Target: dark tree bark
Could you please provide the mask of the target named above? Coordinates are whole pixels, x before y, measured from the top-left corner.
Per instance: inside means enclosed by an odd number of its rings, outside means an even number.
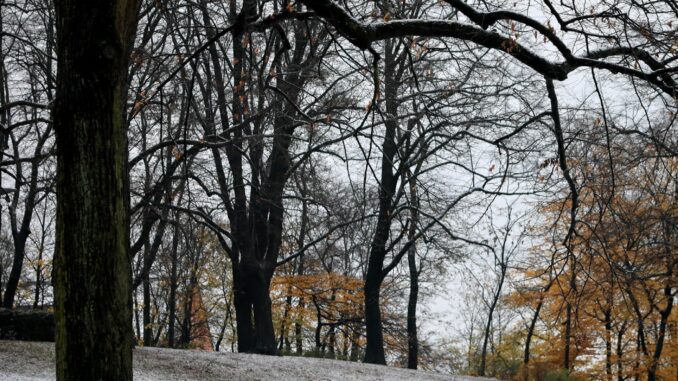
[[[287,346],[286,350],[289,352],[289,348],[290,344],[288,334],[288,328],[287,323],[289,319],[290,312],[292,304],[292,298],[290,294],[291,292],[291,286],[287,286],[287,292],[288,296],[286,297],[285,302],[283,316],[281,320],[279,332],[278,350],[282,350],[285,343]]]
[[[526,339],[524,351],[523,362],[523,380],[526,381],[529,379],[529,364],[530,358],[531,342],[538,319],[542,308],[544,304],[544,296],[550,289],[553,284],[553,281],[550,281],[546,286],[542,292],[531,320],[531,322],[526,335]]]
[[[509,237],[512,225],[511,222],[511,213],[509,212],[506,228],[501,244],[501,249],[499,257],[495,256],[495,262],[499,267],[499,277],[496,288],[489,306],[488,314],[484,332],[483,343],[481,353],[481,359],[478,374],[480,377],[485,376],[486,370],[486,364],[488,345],[492,329],[492,324],[494,317],[495,311],[498,305],[502,292],[511,255],[511,249],[507,247]]]
[[[495,310],[497,306],[501,293],[506,272],[506,264],[502,262],[500,265],[501,266],[500,273],[500,279],[498,284],[498,288],[495,293],[491,302],[485,327],[483,340],[483,344],[481,352],[481,360],[478,373],[479,376],[485,376],[486,368],[487,349],[491,332],[492,326],[492,322]]]
[[[397,152],[396,137],[396,131],[398,127],[397,116],[397,94],[399,81],[396,77],[396,59],[393,44],[387,40],[384,64],[384,93],[387,113],[390,117],[385,122],[385,135],[382,149],[381,172],[379,195],[379,208],[377,224],[370,251],[364,289],[365,295],[365,311],[366,333],[367,339],[364,362],[378,364],[386,364],[384,348],[383,327],[380,306],[380,291],[384,276],[384,263],[386,255],[386,246],[389,239],[392,219],[392,205],[397,182],[397,175],[394,171],[394,160]]]
[[[416,247],[415,243],[418,221],[418,210],[419,206],[416,182],[416,179],[412,178],[412,174],[408,170],[407,177],[409,181],[410,196],[410,200],[413,206],[411,213],[411,219],[408,234],[408,241],[412,243],[408,250],[407,258],[410,277],[410,287],[408,299],[407,322],[408,348],[408,368],[413,369],[418,369],[418,354],[419,346],[417,332],[417,308],[419,289],[419,273],[416,262]]]
[[[302,200],[302,205],[300,227],[299,235],[297,241],[297,249],[302,250],[305,244],[308,224],[308,203],[307,199],[308,193],[308,179],[306,165],[302,166],[302,167],[298,177],[299,181],[298,185],[300,192],[300,196]],[[301,316],[299,312],[295,320],[294,329],[296,350],[296,354],[303,354],[303,348]],[[300,276],[304,274],[305,269],[304,264],[304,253],[302,252],[296,260],[296,275]],[[305,307],[305,301],[302,295],[300,296],[298,302],[298,310],[302,312]]]
[[[54,258],[57,380],[132,380],[132,351],[131,271],[129,258],[127,152],[126,129],[123,116],[125,102],[128,59],[136,27],[139,2],[135,0],[119,1],[60,0],[56,2],[58,71],[57,80],[57,95],[53,112],[53,120],[58,146],[56,252]]]
[[[241,275],[237,251],[232,257],[232,272],[234,300],[234,306],[236,317],[236,324],[238,347],[238,352],[251,352],[254,347],[254,331],[252,311],[252,302],[248,291]]]
[[[293,51],[286,63],[292,70],[283,67],[282,57],[290,47],[287,40],[275,35],[272,66],[281,76],[275,87],[274,97],[271,103],[273,138],[270,156],[266,159],[262,143],[245,147],[243,143],[247,138],[257,142],[264,134],[261,122],[246,121],[252,107],[246,94],[250,91],[264,91],[252,85],[249,73],[253,69],[246,49],[250,36],[246,24],[258,17],[255,1],[245,0],[239,10],[236,3],[232,1],[229,13],[235,24],[231,30],[233,41],[233,78],[232,111],[230,116],[227,109],[228,99],[225,90],[228,86],[222,74],[219,51],[215,46],[209,47],[210,59],[212,63],[222,132],[230,140],[225,149],[231,177],[226,178],[219,149],[212,149],[220,190],[220,195],[226,207],[232,235],[230,253],[233,275],[234,301],[238,333],[238,351],[271,354],[278,353],[273,325],[269,289],[279,252],[282,234],[283,212],[283,191],[288,178],[291,161],[289,151],[295,129],[298,124],[292,116],[296,114],[300,91],[308,77],[305,72],[313,70],[314,52],[319,48],[315,45],[310,45],[306,34],[308,25],[294,27],[295,42]],[[205,2],[201,4],[205,25],[210,25]],[[244,169],[244,165],[250,165],[249,171]],[[233,122],[233,127],[229,127],[229,120]]]
[[[37,247],[38,253],[37,263],[34,268],[35,270],[36,278],[33,309],[38,309],[44,301],[44,282],[43,275],[44,267],[43,261],[46,244],[47,228],[47,218],[48,209],[43,207],[41,218],[42,230],[40,240]]]
[[[573,313],[572,309],[573,305],[572,301],[575,297],[572,294],[574,291],[571,287],[569,291],[570,295],[567,295],[566,303],[565,324],[564,342],[563,359],[563,368],[569,373],[571,370],[571,352],[572,330]],[[574,268],[571,268],[572,273],[570,277],[570,287],[574,284],[575,275],[574,274]],[[572,260],[572,264],[574,264],[574,260]]]
[[[153,346],[153,335],[151,317],[151,291],[150,276],[148,272],[142,277],[143,293],[143,346]],[[149,264],[151,256],[150,253],[149,243],[147,241],[144,245],[143,259],[145,268]]]
[[[624,321],[619,329],[617,333],[616,344],[616,353],[617,357],[616,361],[617,369],[617,381],[624,381],[624,375],[623,358],[624,350],[623,339],[626,328],[627,323],[628,322]]]
[[[179,224],[174,224],[172,244],[170,256],[171,265],[170,276],[170,287],[168,299],[168,347],[173,348],[175,347],[175,333],[176,311],[176,296],[178,285],[178,250]]]
[[[657,377],[658,366],[660,361],[666,337],[669,316],[670,316],[673,306],[673,300],[674,298],[671,279],[670,275],[664,288],[664,294],[666,306],[660,310],[661,320],[660,318],[659,330],[657,334],[657,339],[654,352],[652,356],[650,365],[648,368],[648,381],[655,381]],[[673,260],[669,260],[670,263],[668,267],[668,274],[671,274],[673,270]]]
[[[9,207],[9,219],[14,246],[14,253],[11,270],[6,285],[2,306],[9,309],[13,307],[15,297],[22,271],[26,252],[26,244],[31,232],[30,227],[36,205],[41,199],[38,195],[38,179],[40,166],[43,161],[39,158],[45,144],[51,132],[51,127],[48,127],[39,138],[34,153],[34,158],[31,162],[30,175],[28,183],[28,191],[25,197],[23,211],[23,215],[20,220],[17,216],[17,210],[20,197],[21,187],[16,185],[12,202]],[[22,163],[17,162],[16,165],[17,178],[22,178]],[[19,157],[18,147],[15,146],[15,156]]]

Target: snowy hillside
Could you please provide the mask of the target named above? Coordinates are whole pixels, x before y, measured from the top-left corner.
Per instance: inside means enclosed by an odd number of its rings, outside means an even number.
[[[469,381],[490,380],[480,378],[452,376],[428,372],[323,359],[296,357],[275,357],[245,354],[205,352],[151,348],[139,348],[134,351],[134,380],[150,381],[165,380],[171,381],[244,380],[338,380],[356,380],[411,381],[423,380],[438,381]],[[0,379],[8,381],[31,381],[54,380],[54,348],[52,343],[44,343],[9,341],[0,341]]]

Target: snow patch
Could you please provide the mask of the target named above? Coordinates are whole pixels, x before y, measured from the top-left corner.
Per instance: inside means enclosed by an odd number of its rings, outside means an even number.
[[[280,357],[224,352],[211,352],[167,349],[163,348],[136,348],[134,352],[134,379],[138,381],[208,381],[212,380],[245,381],[262,380],[356,381],[478,381],[491,379],[446,375],[430,372],[335,360],[300,357]],[[0,341],[0,379],[10,381],[55,381],[54,368],[55,356],[53,343],[45,343],[10,341]]]

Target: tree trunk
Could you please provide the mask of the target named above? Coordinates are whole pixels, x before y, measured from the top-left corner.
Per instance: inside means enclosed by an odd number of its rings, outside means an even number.
[[[364,363],[381,364],[386,365],[383,338],[383,331],[380,307],[380,303],[381,271],[375,275],[368,272],[365,283],[365,313],[366,335],[367,342],[364,359]]]
[[[16,212],[21,188],[17,186],[14,192],[14,199],[9,209],[10,222],[14,244],[14,256],[11,271],[7,282],[3,304],[4,308],[12,308],[20,279],[25,255],[26,242],[31,232],[31,222],[37,201],[38,189],[39,184],[38,179],[41,161],[33,159],[31,163],[29,186],[24,202],[23,215],[19,222]],[[36,157],[42,152],[45,143],[50,134],[51,128],[48,128],[39,138],[34,153]],[[21,163],[17,162],[16,166],[17,178],[23,178]],[[15,146],[15,155],[19,156]]]
[[[569,374],[571,370],[573,357],[571,353],[571,349],[573,317],[573,300],[575,299],[576,285],[576,275],[575,268],[576,264],[574,254],[570,253],[570,269],[571,273],[569,283],[570,286],[566,300],[566,313],[564,341],[563,367]]]
[[[354,362],[359,360],[359,354],[360,350],[359,341],[361,334],[360,330],[361,326],[360,324],[354,324],[351,337],[351,354],[349,360]]]
[[[299,236],[297,240],[297,249],[300,250],[304,248],[308,222],[308,205],[307,198],[308,188],[306,172],[306,165],[303,165],[300,174],[300,194],[302,202],[302,206]],[[301,320],[303,316],[303,311],[305,307],[305,301],[302,295],[298,300],[298,312],[295,321],[295,334],[296,354],[302,354],[303,350],[302,331],[302,324]],[[296,260],[296,275],[301,276],[304,274],[304,253],[302,252]]]
[[[142,279],[143,291],[143,346],[153,346],[153,333],[151,323],[151,303],[150,276],[148,272],[145,272]],[[149,266],[150,256],[149,243],[145,241],[143,255],[144,267]]]
[[[419,274],[416,263],[416,246],[414,242],[416,236],[418,221],[418,210],[419,206],[417,192],[416,181],[408,170],[408,176],[410,191],[410,201],[413,205],[409,230],[408,233],[408,241],[412,243],[408,250],[408,263],[410,278],[410,287],[408,299],[407,322],[408,350],[408,368],[413,369],[418,369],[418,348],[417,325],[417,309],[419,286]]]
[[[612,310],[609,306],[605,311],[605,379],[608,381],[612,381]]]
[[[58,147],[56,245],[54,258],[57,380],[132,380],[132,351],[131,270],[129,257],[127,163],[126,128],[123,121],[123,108],[125,104],[128,59],[136,27],[138,1],[103,1],[63,0],[56,2],[58,75],[57,80],[57,95],[52,115]]]
[[[269,293],[271,276],[268,275],[266,270],[262,270],[250,279],[250,292],[253,297],[252,299],[254,323],[255,345],[253,349],[255,353],[273,355],[278,353],[275,343],[275,335],[272,316],[272,304]]]
[[[25,256],[25,244],[28,236],[28,232],[22,232],[24,231],[14,234],[14,255],[11,270],[7,280],[5,292],[3,300],[3,307],[9,309],[13,308],[16,293],[21,275],[21,272]]]
[[[46,232],[43,228],[40,244],[38,248],[38,253],[37,264],[35,269],[36,273],[36,279],[34,299],[33,309],[38,309],[41,303],[40,302],[43,284],[43,279],[42,274],[44,265],[42,265],[43,261],[44,252],[45,244],[45,238]],[[45,216],[43,214],[43,222]]]
[[[135,341],[142,337],[141,330],[141,326],[139,314],[139,308],[137,291],[136,290],[132,290],[133,296],[133,308],[135,335]]]
[[[280,332],[278,346],[278,350],[283,350],[283,344],[287,343],[289,347],[288,331],[288,327],[287,323],[289,319],[290,309],[291,311],[292,298],[289,294],[291,293],[291,286],[288,286],[287,291],[288,296],[286,297],[283,316],[281,320],[280,327]]]
[[[254,347],[254,331],[252,309],[252,304],[247,287],[243,278],[237,261],[233,261],[232,270],[234,301],[234,306],[236,318],[237,339],[238,345],[238,352],[245,353],[251,352]]]
[[[523,380],[526,381],[529,379],[529,366],[530,354],[531,342],[539,315],[544,303],[544,296],[550,289],[554,281],[550,281],[544,289],[537,305],[534,313],[526,336],[526,340],[524,352],[523,363]]]
[[[173,348],[175,347],[175,333],[176,311],[176,296],[178,285],[178,249],[179,225],[175,224],[173,231],[173,235],[171,253],[170,287],[168,301],[168,331],[167,335],[168,339],[168,347]]]
[[[664,294],[666,301],[666,307],[659,312],[661,317],[659,327],[659,331],[657,334],[657,340],[655,346],[655,350],[651,360],[650,366],[648,368],[648,381],[655,381],[657,378],[657,373],[660,360],[664,345],[669,317],[671,313],[673,305],[673,297],[674,299],[671,283],[671,278],[669,275],[667,283],[664,289]],[[668,274],[672,274],[673,266],[671,263],[668,270],[669,270]]]
[[[500,298],[506,273],[507,267],[503,253],[504,248],[502,248],[502,259],[500,263],[500,278],[497,286],[497,290],[493,297],[488,313],[488,315],[484,333],[483,344],[481,354],[481,361],[478,376],[485,376],[486,366],[487,348],[491,331],[494,312],[496,308]],[[505,240],[508,236],[508,233],[505,238]]]
[[[617,333],[616,352],[617,357],[616,361],[617,367],[617,381],[624,381],[623,368],[623,338],[625,331],[626,326],[626,322],[624,322]]]
[[[42,268],[41,264],[42,258],[42,249],[39,252],[38,262],[36,268],[36,277],[34,294],[34,298],[33,309],[38,309],[40,302],[41,291],[42,283],[42,275],[41,277]]]
[[[418,275],[414,255],[408,254],[408,261],[410,268],[410,289],[408,305],[407,318],[408,348],[408,368],[413,369],[418,369],[418,344],[416,315],[418,296],[418,291],[419,287],[418,282]],[[409,251],[414,251],[414,246],[412,246]]]
[[[397,98],[398,84],[395,75],[396,66],[394,49],[391,43],[387,41],[385,49],[384,71],[385,85],[384,93],[387,113],[389,117],[385,122],[385,132],[382,150],[383,154],[381,162],[381,179],[379,193],[379,210],[377,224],[370,251],[364,289],[365,295],[365,311],[366,333],[367,342],[364,363],[386,364],[384,351],[383,330],[380,308],[380,289],[384,278],[383,267],[386,254],[386,245],[389,239],[392,217],[393,201],[397,180],[393,170],[397,149],[395,138],[396,131],[398,127],[397,118]]]

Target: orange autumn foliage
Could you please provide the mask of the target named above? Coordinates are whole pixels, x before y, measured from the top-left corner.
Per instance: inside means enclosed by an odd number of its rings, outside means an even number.
[[[678,162],[675,158],[638,161],[618,151],[612,170],[606,161],[596,161],[586,157],[576,164],[580,173],[587,174],[580,189],[575,234],[567,248],[561,241],[569,227],[569,221],[565,216],[571,205],[570,198],[546,202],[540,209],[544,222],[538,229],[545,238],[542,245],[533,248],[534,255],[522,275],[523,284],[507,299],[513,308],[534,311],[539,301],[543,303],[532,344],[528,369],[523,369],[517,379],[540,379],[538,368],[556,371],[563,368],[567,337],[566,327],[569,305],[569,350],[570,378],[586,380],[678,380],[678,311],[673,306],[677,288],[678,262]],[[588,155],[601,155],[593,150]]]

